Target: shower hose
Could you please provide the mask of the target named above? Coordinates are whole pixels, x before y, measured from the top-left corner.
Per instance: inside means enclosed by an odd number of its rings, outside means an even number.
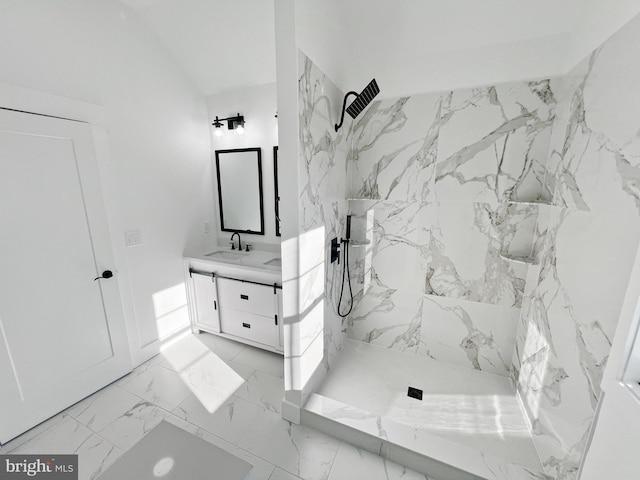
[[[347,317],[351,312],[353,308],[353,295],[350,275],[349,268],[349,250],[348,246],[349,242],[349,239],[342,239],[341,241],[343,245],[343,268],[339,299],[337,311],[339,316],[343,318]],[[350,298],[349,308],[345,313],[341,313],[341,308],[345,284],[345,276],[347,277],[347,281],[349,290]]]

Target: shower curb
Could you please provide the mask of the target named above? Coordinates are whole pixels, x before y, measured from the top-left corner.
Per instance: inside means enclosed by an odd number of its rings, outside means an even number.
[[[453,442],[428,432],[419,431],[409,426],[390,420],[330,398],[314,393],[309,398],[301,413],[301,423],[347,442],[428,476],[430,480],[546,480],[551,478],[541,472],[536,472],[465,445]]]

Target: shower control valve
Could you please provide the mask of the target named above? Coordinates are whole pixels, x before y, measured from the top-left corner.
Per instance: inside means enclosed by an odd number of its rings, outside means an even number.
[[[340,243],[336,237],[331,240],[331,263],[333,263],[337,260],[339,264],[340,252]]]

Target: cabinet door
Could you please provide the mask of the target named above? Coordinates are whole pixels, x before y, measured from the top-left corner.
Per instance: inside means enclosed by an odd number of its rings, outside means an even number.
[[[211,275],[203,275],[193,272],[192,277],[194,291],[196,320],[197,325],[214,332],[220,333],[220,327],[217,292],[216,285],[216,279]]]

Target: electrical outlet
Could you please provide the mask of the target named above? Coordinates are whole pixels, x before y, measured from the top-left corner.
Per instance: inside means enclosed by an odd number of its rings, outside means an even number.
[[[126,231],[125,234],[125,242],[127,247],[129,247],[139,245],[142,243],[140,230],[132,230],[130,231]]]
[[[203,224],[203,230],[204,234],[209,234],[211,231],[211,226],[209,221],[204,221]]]

